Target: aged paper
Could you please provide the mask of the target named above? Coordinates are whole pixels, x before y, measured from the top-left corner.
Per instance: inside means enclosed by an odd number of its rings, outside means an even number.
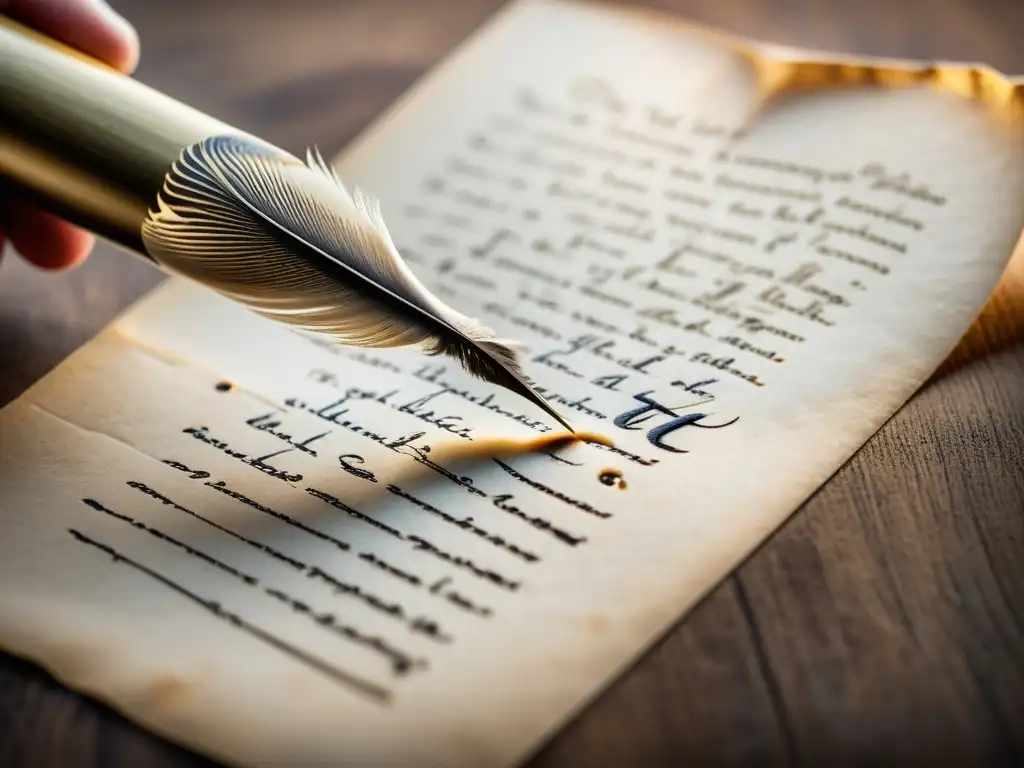
[[[196,286],[173,280],[144,300],[0,414],[0,643],[156,731],[233,764],[247,765],[437,764],[504,765],[522,760],[749,553],[897,410],[952,349],[997,282],[1024,226],[1024,166],[1016,117],[1020,92],[990,72],[867,63],[842,68],[778,50],[774,64],[715,36],[601,6],[520,1],[503,12],[337,161],[342,176],[379,196],[400,250],[443,300],[524,343],[527,373],[574,424],[613,437],[615,448],[583,443],[553,453],[489,456],[480,446],[493,436],[535,436],[552,429],[542,413],[506,392],[475,382],[447,362],[410,351],[368,352],[334,348],[264,321]],[[815,71],[847,85],[779,93],[783,84],[815,86]]]

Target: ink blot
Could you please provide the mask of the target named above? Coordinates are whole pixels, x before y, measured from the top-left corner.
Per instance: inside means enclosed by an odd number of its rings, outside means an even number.
[[[624,489],[627,487],[626,482],[623,478],[621,471],[616,469],[607,468],[600,471],[598,478],[601,483],[610,487],[615,485],[620,489]]]
[[[232,390],[234,386],[231,382],[225,381],[220,381],[215,386],[216,391],[221,392],[228,392]]]

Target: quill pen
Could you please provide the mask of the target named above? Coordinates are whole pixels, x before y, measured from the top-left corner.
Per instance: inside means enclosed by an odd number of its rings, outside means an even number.
[[[543,409],[571,432],[573,427],[526,381],[514,344],[435,298],[406,266],[387,229],[376,200],[360,191],[350,192],[317,151],[310,151],[305,162],[285,151],[209,117],[10,20],[0,16],[0,177],[47,209],[116,243],[164,270],[196,281],[264,316],[347,345],[378,348],[417,345],[427,354],[449,356],[475,377],[507,388]]]

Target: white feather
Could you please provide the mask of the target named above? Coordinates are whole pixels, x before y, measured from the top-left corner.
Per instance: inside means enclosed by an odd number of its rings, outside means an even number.
[[[170,170],[156,205],[142,227],[142,238],[149,254],[163,268],[196,280],[270,318],[328,336],[346,345],[369,347],[421,345],[425,353],[449,355],[475,376],[503,385],[541,406],[566,427],[570,427],[525,380],[513,342],[497,338],[489,328],[445,305],[422,285],[401,257],[386,226],[377,200],[361,191],[350,192],[316,150],[309,150],[305,164],[290,154],[240,137],[218,135],[186,148]]]

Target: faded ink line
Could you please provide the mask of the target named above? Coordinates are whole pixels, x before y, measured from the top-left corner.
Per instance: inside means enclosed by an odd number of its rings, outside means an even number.
[[[115,563],[122,563],[151,578],[190,600],[217,618],[247,633],[284,654],[344,686],[354,689],[379,704],[390,704],[393,696],[391,691],[379,685],[362,679],[314,656],[261,628],[224,609],[219,603],[205,599],[150,568],[125,556],[109,546],[97,541],[70,527],[67,531],[79,542],[88,545],[109,555]]]

